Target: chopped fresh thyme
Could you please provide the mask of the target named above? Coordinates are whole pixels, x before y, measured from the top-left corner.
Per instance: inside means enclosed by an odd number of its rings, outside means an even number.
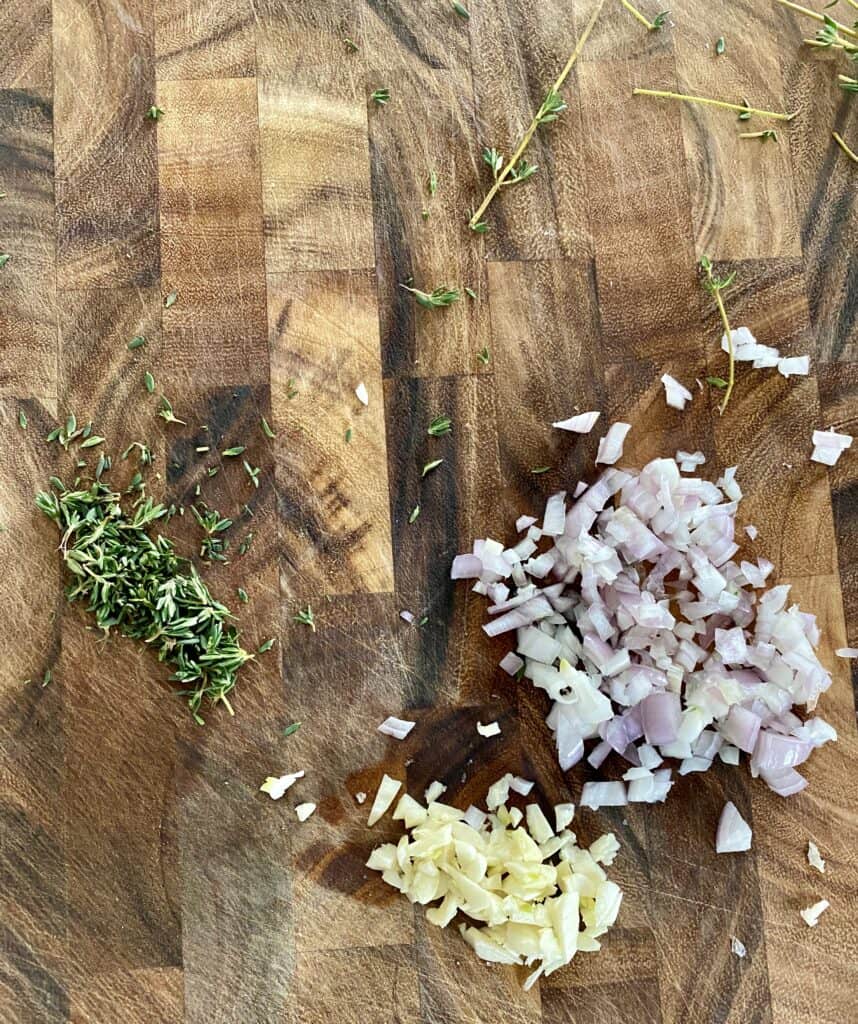
[[[251,466],[246,459],[243,462],[244,467],[251,479],[255,488],[259,488],[259,480],[260,468]]]
[[[210,446],[198,446],[194,449],[196,453],[206,453],[210,451]]]
[[[296,387],[294,378],[288,378],[286,386],[287,390],[286,393],[287,399],[294,399],[299,393]]]
[[[490,353],[487,347],[483,347],[477,355],[478,359],[482,365],[488,365],[490,361]]]
[[[655,31],[663,27],[666,16],[669,12],[665,11],[657,15],[655,19],[651,21],[628,0],[621,0],[622,5],[649,31]]]
[[[531,469],[531,473],[534,475],[541,475],[550,471],[552,467],[548,466],[539,466]]]
[[[162,118],[165,114],[165,111],[157,105],[151,105],[146,112],[146,118],[156,122]]]
[[[11,254],[7,253],[0,253],[0,268],[4,268],[11,258]]]
[[[471,287],[467,286],[464,289],[467,296],[473,300],[477,300],[477,294]]]
[[[240,543],[238,549],[238,554],[242,556],[246,554],[250,547],[254,536],[254,533],[250,530]]]
[[[715,106],[720,108],[738,111],[779,120],[788,121],[792,120],[795,114],[769,111],[756,108],[748,107],[746,103],[740,104],[698,96],[667,91],[642,88],[635,88],[631,91],[633,96],[645,96],[677,100],[692,103]]]
[[[408,520],[409,524],[413,524],[420,515],[420,505],[416,504],[412,510],[409,516]]]
[[[225,457],[236,457],[242,454],[246,450],[246,446],[240,445],[225,449],[221,454]]]
[[[470,18],[469,11],[457,0],[451,0],[451,6],[455,13],[466,20]]]
[[[217,475],[219,471],[219,467],[216,466],[207,468],[207,477],[211,478]]]
[[[265,416],[261,416],[260,419],[261,427],[266,437],[270,439],[275,439],[276,435],[275,433],[269,424]]]
[[[144,384],[146,389],[149,394],[154,393],[155,387],[155,381],[154,377],[150,371],[146,371],[144,375]]]
[[[49,667],[45,672],[43,676],[43,680],[41,686],[43,688],[49,685],[52,681],[52,671]]]
[[[851,149],[839,133],[835,131],[831,133],[834,140],[847,157],[857,164],[858,162],[858,153],[857,153]]]
[[[722,390],[728,388],[728,382],[721,377],[713,376],[707,376],[705,379],[707,383],[711,386]]]
[[[370,100],[378,105],[385,105],[390,99],[390,91],[386,88],[380,88],[373,91],[370,96]]]
[[[349,37],[344,37],[343,41],[345,45],[347,50],[351,52],[357,52],[359,49],[358,45]]]
[[[166,297],[164,301],[164,308],[169,309],[176,303],[178,296],[176,291],[171,291]]]
[[[237,595],[239,599],[242,603],[249,603],[249,597],[246,591],[241,587],[237,587]]]
[[[99,481],[82,490],[69,490],[57,478],[51,478],[55,490],[37,494],[36,505],[57,524],[62,537],[60,548],[70,579],[65,592],[69,602],[84,601],[105,636],[115,627],[122,635],[145,642],[173,669],[172,680],[184,686],[179,694],[185,697],[196,721],[202,725],[200,710],[203,702],[222,703],[233,713],[227,696],[235,686],[239,668],[254,656],[241,648],[229,609],[214,599],[193,564],[176,554],[169,538],[149,532],[169,511],[141,493],[130,505],[124,505],[121,496]]]
[[[191,509],[204,534],[200,549],[200,557],[208,561],[227,562],[225,553],[228,546],[228,540],[220,535],[231,527],[233,522],[231,519],[225,518],[216,510],[209,510],[204,513],[200,512],[194,504]]]
[[[27,429],[28,423],[28,419],[23,409],[19,409],[18,416],[18,424],[21,429]]]
[[[315,621],[313,612],[311,606],[308,604],[305,610],[301,610],[292,618],[298,623],[310,626],[314,633],[316,630]]]
[[[97,446],[103,443],[105,438],[97,435],[90,436],[80,444],[80,449],[86,449]]]
[[[261,644],[258,649],[258,653],[265,653],[273,647],[275,640],[271,638]]]
[[[127,347],[130,351],[141,347],[146,344],[146,338],[142,336],[136,336],[128,343]]]
[[[401,288],[412,293],[418,304],[427,309],[432,309],[449,306],[460,298],[460,294],[458,290],[441,286],[428,293],[401,283]]]
[[[725,39],[722,35],[716,40],[715,47],[715,53],[719,56],[724,54],[726,49],[726,44]]]
[[[445,459],[441,458],[426,463],[423,468],[421,474],[421,478],[425,477],[429,473],[435,469],[443,463]]]
[[[449,417],[441,415],[433,419],[428,427],[427,432],[430,436],[437,437],[442,436],[451,432],[452,422]]]
[[[302,722],[297,722],[290,725],[283,730],[283,736],[286,737],[293,735],[301,726]]]
[[[436,195],[438,188],[438,179],[436,171],[434,169],[429,172],[427,183],[429,194],[432,198]]]
[[[348,444],[351,442],[353,435],[353,431],[352,427],[348,427],[345,431],[345,443]]]
[[[161,395],[161,402],[162,406],[159,411],[158,415],[168,423],[175,423],[183,425],[186,425],[185,421],[179,419],[174,415],[172,406],[166,396]]]

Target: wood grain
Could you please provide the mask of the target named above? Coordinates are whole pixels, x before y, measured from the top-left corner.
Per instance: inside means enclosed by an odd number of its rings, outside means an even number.
[[[223,0],[5,0],[0,10],[0,246],[12,258],[0,270],[0,608],[0,1020],[20,1024],[548,1024],[841,1024],[852,1019],[858,969],[855,666],[832,651],[858,642],[858,469],[853,448],[831,469],[809,462],[812,430],[829,426],[858,436],[858,307],[855,169],[830,140],[833,127],[858,146],[856,103],[835,84],[848,59],[801,46],[816,26],[776,6],[688,4],[651,33],[618,4],[606,4],[563,93],[569,110],[536,136],[528,153],[540,171],[493,202],[485,236],[465,226],[490,177],[482,146],[509,153],[583,30],[591,3],[471,1],[466,20],[445,0]],[[522,972],[480,964],[453,929],[438,930],[364,865],[371,848],[400,834],[389,817],[368,830],[368,806],[385,771],[417,796],[437,777],[460,806],[478,801],[505,770],[534,779],[540,801],[577,800],[592,768],[560,773],[545,722],[546,698],[496,669],[509,644],[483,634],[484,600],[448,578],[451,557],[481,535],[511,543],[517,514],[541,515],[547,495],[596,476],[593,459],[603,428],[618,418],[633,423],[622,460],[630,465],[680,450],[703,450],[710,479],[734,464],[745,496],[739,518],[760,531],[741,553],[771,558],[803,609],[817,613],[833,684],[818,706],[840,735],[807,763],[808,790],[783,801],[742,768],[681,778],[666,805],[580,812],[575,828],[584,844],[611,828],[622,847],[612,872],[626,896],[600,956],[584,955],[525,994]],[[230,714],[211,708],[196,726],[151,653],[116,637],[100,647],[84,608],[65,604],[55,530],[31,503],[51,472],[72,479],[77,456],[43,440],[68,411],[93,422],[114,456],[136,439],[153,448],[152,496],[185,508],[163,529],[196,559],[201,535],[188,506],[202,503],[233,519],[225,564],[200,564],[213,593],[235,612],[246,648],[275,643],[241,671]],[[731,320],[788,355],[811,355],[807,379],[741,366],[727,414],[695,380],[726,373],[719,320],[695,266],[704,251],[737,280],[725,296]],[[683,89],[800,112],[773,144],[736,138],[745,124],[726,112],[631,96],[634,86]],[[733,800],[755,827],[752,852],[718,857],[712,838],[724,800]],[[462,291],[448,309],[422,310],[400,284]],[[591,436],[560,433],[550,423],[592,408],[603,415]],[[670,372],[694,394],[685,412],[666,408],[660,376]],[[278,803],[258,791],[265,776],[307,772]],[[388,714],[417,722],[402,743],[376,731]],[[824,896],[832,906],[810,930],[797,911]],[[829,863],[823,876],[805,862],[810,837]],[[186,426],[157,418],[162,393]],[[453,420],[449,435],[426,434],[436,415]],[[475,723],[498,720],[502,735],[483,739]],[[293,809],[306,800],[319,806],[303,825]],[[748,947],[743,961],[729,952],[732,934]],[[118,484],[134,471],[132,458],[113,473]],[[380,87],[392,93],[385,106],[368,99]],[[310,605],[316,629],[294,620]],[[255,488],[241,460],[260,470]]]

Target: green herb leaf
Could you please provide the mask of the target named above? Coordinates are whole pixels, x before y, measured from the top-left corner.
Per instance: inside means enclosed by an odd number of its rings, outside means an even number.
[[[270,439],[275,439],[276,435],[269,424],[265,416],[261,416],[260,419],[261,427],[266,437]]]
[[[250,477],[253,483],[255,488],[259,488],[259,475],[261,471],[259,467],[253,467],[245,460],[243,460],[243,464],[246,471]]]
[[[447,434],[451,432],[452,422],[449,417],[441,415],[432,420],[428,428],[427,432],[430,436],[439,437]]]
[[[296,387],[294,378],[288,378],[286,388],[287,388],[286,395],[287,399],[294,399],[299,393]]]
[[[246,591],[241,587],[237,587],[237,595],[242,603],[249,603],[249,597]]]
[[[418,304],[427,309],[432,309],[449,306],[460,298],[460,291],[442,286],[435,289],[430,293],[425,292],[401,283],[400,287],[413,294]]]
[[[266,641],[260,645],[258,649],[258,653],[265,653],[270,650],[274,645],[275,641],[273,638]]]
[[[726,43],[723,35],[716,40],[715,47],[715,52],[717,56],[723,55],[726,49]]]
[[[386,88],[380,88],[373,91],[370,96],[370,100],[378,105],[385,105],[390,99],[390,91]]]
[[[539,466],[531,469],[531,473],[535,475],[540,475],[548,472],[553,468],[549,466]]]
[[[359,49],[358,45],[351,39],[349,37],[345,37],[343,40],[347,50],[351,52],[357,52]]]
[[[242,556],[246,554],[250,547],[254,536],[254,534],[251,530],[240,543],[238,549],[238,554]]]
[[[166,297],[164,301],[164,308],[169,309],[176,303],[178,296],[176,291],[171,291]]]
[[[663,27],[670,12],[668,11],[664,11],[657,14],[652,23],[655,30],[659,30]]]
[[[490,361],[490,354],[488,349],[489,348],[485,347],[476,355],[481,364],[488,365]]]
[[[146,338],[143,336],[136,336],[128,343],[127,348],[130,350],[134,350],[143,346],[146,344]]]
[[[727,381],[720,377],[714,376],[707,376],[705,379],[709,385],[719,389],[726,389],[728,385]]]
[[[420,504],[415,505],[410,514],[408,520],[408,524],[413,524],[420,515]]]
[[[82,449],[87,449],[104,443],[105,438],[97,435],[93,435],[81,442],[80,447]]]
[[[467,296],[473,300],[477,300],[477,294],[471,287],[465,286],[464,290]]]
[[[42,684],[42,688],[48,686],[52,681],[52,671],[49,667],[45,672],[43,678]]]
[[[554,122],[562,112],[566,110],[567,106],[559,94],[552,88],[546,95],[537,113],[535,118],[537,125],[542,125]]]
[[[18,416],[18,424],[21,429],[27,429],[28,423],[28,419],[23,409],[19,409]]]
[[[314,633],[316,630],[314,615],[311,607],[309,603],[305,610],[301,610],[292,618],[298,623],[310,626]]]
[[[489,226],[487,222],[482,220],[476,221],[473,220],[473,213],[469,221],[469,226],[474,233],[483,234],[487,232]]]
[[[432,198],[436,195],[438,188],[438,178],[435,170],[430,170],[428,178],[428,188],[429,194]]]
[[[146,118],[156,122],[162,118],[165,114],[165,111],[157,105],[151,105],[148,109],[145,116]]]
[[[503,155],[494,148],[484,148],[482,152],[483,161],[491,168],[495,181],[503,167]]]
[[[302,722],[297,722],[290,725],[283,730],[283,736],[286,737],[293,735],[301,726]]]
[[[240,455],[246,450],[246,446],[240,445],[223,450],[222,455],[225,457],[235,457]]]
[[[168,423],[176,423],[182,425],[186,425],[185,421],[179,419],[174,415],[172,406],[166,396],[161,395],[161,408],[158,413],[158,416],[162,418]]]
[[[535,174],[538,169],[538,165],[534,164],[530,164],[526,158],[522,158],[514,168],[510,171],[509,175],[504,184],[518,183],[526,180]]]
[[[467,9],[457,0],[451,0],[451,5],[456,14],[466,20],[470,18],[470,15]]]
[[[442,464],[445,460],[441,458],[426,463],[423,468],[421,474],[421,478],[422,478]]]
[[[145,387],[148,393],[153,393],[155,389],[155,381],[154,377],[150,371],[146,371],[144,375],[144,381]]]
[[[11,254],[5,253],[0,253],[0,268],[4,268],[11,258]]]
[[[348,444],[351,442],[353,434],[353,429],[349,426],[345,431],[345,443]]]

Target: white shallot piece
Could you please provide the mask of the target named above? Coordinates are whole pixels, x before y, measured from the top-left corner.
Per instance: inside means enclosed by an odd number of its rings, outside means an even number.
[[[608,879],[603,867],[612,864],[620,845],[612,834],[601,835],[588,849],[577,846],[576,835],[565,827],[554,830],[538,803],[527,805],[525,814],[503,801],[487,800],[489,814],[472,805],[466,811],[432,800],[425,806],[406,794],[401,797],[392,817],[404,822],[406,830],[397,844],[386,843],[373,850],[366,866],[381,873],[384,882],[403,893],[413,903],[424,904],[426,921],[443,929],[460,913],[466,919],[459,926],[460,934],[482,961],[534,968],[523,985],[525,989],[566,964],[579,952],[599,951],[601,937],[615,923],[623,896],[619,887]],[[570,824],[569,804],[554,807],[555,819]],[[508,795],[512,774],[494,784]]]
[[[624,422],[614,422],[609,428],[607,433],[600,441],[598,451],[595,462],[607,465],[614,465],[622,455],[625,438],[632,425]]]
[[[844,647],[836,649],[835,655],[841,658],[848,659],[853,659],[858,658],[858,648]]]
[[[609,758],[626,764],[611,779],[626,772],[621,781],[587,783],[581,803],[593,807],[664,801],[673,784],[672,758],[684,773],[705,771],[716,759],[735,766],[748,754],[751,772],[782,797],[798,792],[807,784],[799,769],[815,748],[836,738],[836,733],[821,717],[796,715],[798,705],[812,711],[832,680],[816,654],[821,635],[815,617],[789,602],[789,585],[767,586],[775,566],[765,559],[743,561],[735,538],[741,494],[735,467],[728,467],[717,483],[682,472],[678,459],[660,458],[637,470],[608,467],[576,498],[561,490],[547,499],[542,530],[533,526],[509,547],[492,538],[475,541],[472,552],[455,558],[452,577],[466,577],[491,601],[483,631],[508,642],[502,669],[546,692],[552,703],[546,722],[554,734],[559,763],[564,772],[586,758],[596,770]],[[628,424],[613,424],[603,441],[612,462],[619,454]]]
[[[746,956],[747,952],[745,945],[735,936],[731,936],[730,944],[731,946],[731,952],[739,958],[743,958]]]
[[[809,864],[815,868],[821,873],[825,873],[825,861],[821,856],[820,852],[817,846],[813,841],[808,841],[807,859]]]
[[[402,720],[390,715],[382,724],[377,727],[378,731],[399,740],[405,739],[414,727],[416,723],[413,721]]]
[[[556,421],[551,424],[554,428],[583,434],[588,433],[592,430],[600,415],[599,411],[589,411],[561,421]]]
[[[476,727],[478,734],[484,737],[493,737],[501,734],[501,729],[498,723],[496,721],[485,725],[478,721]]]
[[[728,801],[724,807],[718,824],[716,836],[716,853],[725,853],[742,852],[751,848],[752,838],[752,831],[732,802]]]
[[[852,436],[836,432],[832,429],[827,431],[814,430],[812,435],[813,449],[810,460],[829,466],[835,465],[843,451],[851,447],[853,440]]]
[[[684,410],[687,402],[693,399],[692,393],[682,384],[669,374],[665,374],[661,376],[661,381],[664,386],[667,405],[678,410]]]
[[[291,786],[299,779],[305,776],[305,771],[301,770],[297,772],[286,774],[280,777],[267,777],[260,787],[260,791],[268,794],[272,800],[279,800]]]
[[[747,327],[740,327],[730,332],[734,348],[734,357],[737,362],[751,362],[754,368],[776,368],[785,377],[797,375],[804,376],[809,373],[809,356],[783,357],[776,347],[759,344],[756,339]],[[721,341],[722,350],[727,352],[729,348],[726,333],[723,333]]]
[[[800,915],[809,927],[815,927],[822,913],[831,906],[828,900],[823,899],[811,906],[800,911]]]
[[[297,805],[295,809],[296,816],[300,822],[306,821],[315,811],[317,807],[316,803],[308,802]]]
[[[361,381],[355,389],[355,395],[363,406],[368,406],[369,402],[369,397],[367,388],[364,382]]]

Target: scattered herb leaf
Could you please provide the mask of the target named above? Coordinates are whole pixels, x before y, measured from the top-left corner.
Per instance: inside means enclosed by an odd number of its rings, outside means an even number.
[[[242,556],[246,554],[250,547],[254,536],[254,534],[251,530],[243,539],[240,543],[238,549],[238,554]]]
[[[466,20],[470,18],[469,11],[457,0],[451,0],[451,5],[456,14]]]
[[[352,427],[348,427],[345,431],[344,437],[345,439],[345,443],[348,444],[351,442],[353,435],[353,431]]]
[[[81,442],[80,447],[82,449],[88,449],[99,445],[104,442],[105,438],[97,435],[93,435]]]
[[[271,638],[260,645],[258,649],[258,653],[265,653],[270,650],[274,646],[275,640]]]
[[[720,36],[716,41],[715,46],[715,53],[719,56],[724,54],[726,49],[726,43],[724,37]]]
[[[297,722],[290,725],[283,730],[283,736],[286,737],[293,735],[301,726],[302,722]]]
[[[145,387],[148,393],[153,393],[155,389],[155,381],[154,377],[150,371],[146,371],[144,375],[144,381]]]
[[[723,415],[731,396],[735,381],[735,356],[731,329],[721,293],[733,283],[736,275],[735,271],[723,278],[719,278],[714,275],[712,263],[709,257],[704,254],[700,261],[700,266],[704,273],[703,287],[712,295],[715,300],[727,340],[728,346],[728,379],[723,399],[719,407],[719,412]]]
[[[378,105],[385,105],[390,99],[390,91],[386,88],[380,88],[373,91],[370,96],[370,100]]]
[[[473,300],[477,300],[477,294],[471,287],[467,286],[464,289],[467,296]]]
[[[713,376],[707,376],[705,379],[709,385],[722,390],[728,388],[728,382],[721,377]]]
[[[128,343],[127,348],[130,350],[134,350],[141,347],[146,344],[146,338],[143,336],[136,336]]]
[[[28,419],[23,409],[19,409],[18,416],[18,424],[21,429],[27,429],[28,423]]]
[[[164,308],[169,309],[176,303],[178,296],[176,291],[172,291],[165,297],[164,304]]]
[[[310,626],[314,633],[316,630],[315,621],[313,612],[311,606],[308,604],[305,610],[301,610],[292,618],[298,623]]]
[[[433,419],[428,427],[427,432],[430,436],[439,437],[451,432],[452,422],[449,417],[441,415]]]
[[[482,365],[488,365],[490,361],[490,353],[487,347],[483,347],[477,355],[478,359]]]
[[[246,591],[241,587],[237,587],[237,595],[239,599],[242,603],[249,603],[249,597]]]
[[[175,423],[183,425],[187,424],[182,420],[175,417],[172,406],[168,399],[162,395],[161,400],[162,407],[157,414],[168,423]]]
[[[146,118],[156,122],[162,118],[165,114],[165,111],[157,105],[151,105],[148,109],[145,116]]]
[[[420,504],[415,505],[410,514],[408,520],[409,524],[413,524],[420,515]]]
[[[246,471],[250,477],[253,483],[255,488],[259,488],[259,475],[261,471],[259,467],[252,467],[247,460],[243,460],[243,464]]]
[[[423,468],[421,474],[421,478],[422,478],[442,464],[444,461],[443,457],[426,463]]]
[[[351,52],[357,52],[359,49],[358,45],[349,37],[345,37],[343,40],[347,50]]]
[[[441,286],[428,293],[401,283],[400,287],[414,294],[416,302],[424,308],[431,309],[450,306],[454,302],[459,300],[460,294],[458,290]]]
[[[0,253],[0,268],[4,268],[11,258],[11,254],[5,253]]]
[[[427,183],[429,194],[432,198],[436,195],[438,188],[438,179],[436,171],[434,169],[429,172]]]
[[[225,449],[221,454],[225,457],[235,457],[240,455],[246,450],[246,446],[240,445]]]
[[[535,475],[540,475],[546,473],[550,471],[552,467],[548,466],[539,466],[531,469],[531,473]]]
[[[261,427],[266,437],[270,439],[275,439],[276,435],[269,424],[265,416],[261,416],[260,419]]]

